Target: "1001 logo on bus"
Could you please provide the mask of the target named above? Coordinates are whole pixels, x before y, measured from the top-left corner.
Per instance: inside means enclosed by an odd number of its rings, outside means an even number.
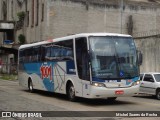
[[[51,80],[52,80],[52,66],[50,65],[51,66],[45,65],[41,64],[43,65],[40,67],[41,78],[43,78],[41,79],[48,78]]]

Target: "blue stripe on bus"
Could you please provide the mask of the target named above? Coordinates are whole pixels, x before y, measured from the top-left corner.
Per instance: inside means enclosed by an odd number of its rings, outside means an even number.
[[[92,77],[92,81],[97,82],[105,82],[105,80],[94,77]]]
[[[24,70],[27,74],[31,74],[36,73],[34,74],[40,75],[40,65],[37,65],[40,63],[25,63],[24,66]]]
[[[126,81],[126,85],[128,85],[140,79],[138,78],[140,77],[135,77],[131,79],[125,79]],[[104,80],[99,78],[93,77],[92,76],[92,81],[95,82],[104,82],[109,80]],[[121,80],[117,80],[117,82],[121,82]]]
[[[43,83],[45,87],[47,90],[47,91],[54,92],[54,84],[53,79],[51,82],[48,78],[44,78],[43,81]]]

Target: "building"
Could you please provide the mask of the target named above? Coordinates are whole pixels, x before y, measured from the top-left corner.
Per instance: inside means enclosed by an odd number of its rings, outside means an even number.
[[[3,61],[8,60],[7,64],[10,64],[12,57],[16,63],[17,61],[16,53],[12,53],[13,49],[18,49],[20,44],[29,43],[60,37],[72,34],[88,32],[111,32],[118,33],[131,34],[135,38],[138,49],[142,51],[144,60],[141,67],[141,71],[160,71],[160,66],[156,66],[160,60],[160,56],[155,55],[160,52],[159,46],[160,44],[159,42],[158,44],[160,31],[160,5],[159,0],[0,0],[0,8],[2,8],[0,11],[0,41],[1,51],[0,57]],[[6,48],[10,51],[6,57],[7,51],[2,49],[6,49]],[[6,26],[4,28],[1,26]],[[152,58],[154,59],[147,59]]]

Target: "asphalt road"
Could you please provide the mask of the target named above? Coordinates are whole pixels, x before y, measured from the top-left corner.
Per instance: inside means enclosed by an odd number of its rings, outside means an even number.
[[[160,101],[155,98],[155,97],[144,95],[132,97],[120,97],[114,102],[109,102],[105,99],[101,100],[94,100],[79,98],[76,102],[72,102],[68,101],[66,96],[65,95],[55,94],[48,92],[41,91],[37,91],[34,93],[29,93],[27,89],[20,86],[19,85],[18,81],[12,81],[0,80],[0,111],[65,111],[71,113],[69,114],[74,114],[70,111],[86,111],[82,113],[84,113],[87,111],[93,111],[95,112],[94,116],[96,116],[96,111],[95,113],[96,110],[98,115],[98,111],[129,111],[155,111],[159,112],[160,110]],[[60,119],[69,120],[73,119],[74,120],[84,119],[88,120],[92,120],[96,119],[105,120],[126,119],[137,120],[140,118],[136,117],[121,117],[123,116],[113,118],[103,117],[87,117],[83,116],[85,117],[71,117],[73,118],[68,117],[57,117],[49,118],[51,117],[41,118],[26,118],[29,119],[35,119],[39,120],[48,119],[54,119],[58,120]],[[153,119],[157,119],[157,117],[141,117],[140,120],[146,119],[148,120]],[[11,119],[15,120],[27,119],[25,118],[4,118],[0,117],[0,119]],[[63,116],[63,112],[59,113],[62,115]]]

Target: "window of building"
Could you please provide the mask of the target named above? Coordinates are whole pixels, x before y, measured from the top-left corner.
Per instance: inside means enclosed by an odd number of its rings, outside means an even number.
[[[26,11],[26,27],[30,26],[29,25],[29,11]]]
[[[11,2],[11,15],[13,19],[13,9],[14,11],[13,6],[13,0]]]
[[[31,27],[35,26],[34,25],[34,0],[32,0],[32,22]]]
[[[41,20],[43,23],[44,19],[44,2],[42,5],[42,16]]]
[[[36,20],[36,26],[38,26],[39,16],[39,0],[37,0],[37,6],[35,7],[37,7]]]
[[[7,20],[7,5],[6,1],[3,1],[2,6],[3,19],[3,20]]]

